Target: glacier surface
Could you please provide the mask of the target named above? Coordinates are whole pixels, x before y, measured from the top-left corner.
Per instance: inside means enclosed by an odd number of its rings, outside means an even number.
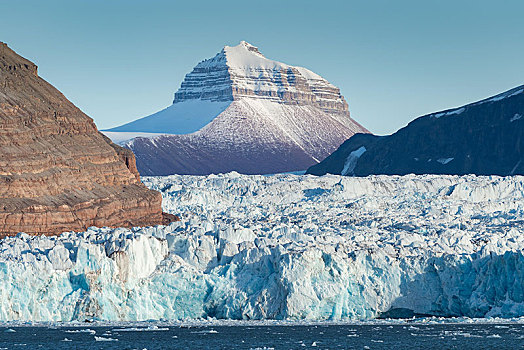
[[[385,316],[428,315],[466,317],[518,317],[524,315],[524,199],[524,177],[426,176],[375,176],[355,178],[330,175],[321,177],[288,175],[252,176],[230,173],[225,175],[149,177],[142,179],[147,186],[162,192],[164,210],[179,214],[183,220],[167,226],[128,229],[91,228],[81,233],[65,233],[57,237],[35,237],[24,234],[0,240],[0,321],[46,321],[97,320],[120,321],[208,319],[361,320]]]

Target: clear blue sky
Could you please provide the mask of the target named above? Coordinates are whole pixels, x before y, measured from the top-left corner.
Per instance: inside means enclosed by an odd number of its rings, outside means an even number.
[[[37,64],[40,74],[95,120],[99,128],[108,128],[148,115],[170,105],[174,94],[184,77],[200,60],[214,56],[225,45],[235,45],[243,39],[257,46],[266,57],[311,69],[339,87],[349,103],[352,116],[374,133],[381,134],[394,132],[417,116],[471,102],[524,83],[524,0],[492,1],[430,0],[294,1],[143,1],[125,0],[29,1],[0,0],[0,40]]]

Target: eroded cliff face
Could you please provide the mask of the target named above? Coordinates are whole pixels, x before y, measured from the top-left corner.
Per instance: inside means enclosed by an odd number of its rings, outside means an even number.
[[[345,118],[346,123],[350,123],[350,115],[347,104],[339,89],[317,74],[305,68],[293,66],[268,59],[259,52],[258,48],[242,40],[238,46],[226,46],[214,57],[200,62],[185,78],[175,96],[174,103],[197,99],[216,101],[234,101],[247,97],[254,98],[292,105],[309,105],[314,106],[327,113],[338,115]]]
[[[161,196],[159,192],[149,190],[140,183],[133,153],[113,144],[98,131],[92,119],[83,113],[51,85],[38,76],[36,65],[18,55],[5,44],[0,42],[0,236],[15,234],[22,231],[31,234],[56,234],[71,230],[84,230],[90,226],[125,226],[152,225],[162,223]]]

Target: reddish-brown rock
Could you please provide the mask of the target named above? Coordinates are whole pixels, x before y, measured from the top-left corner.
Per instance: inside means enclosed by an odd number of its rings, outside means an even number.
[[[134,226],[162,224],[165,220],[161,208],[161,193],[147,189],[140,181],[133,153],[114,144],[100,133],[92,120],[69,101],[56,89],[37,75],[37,66],[18,55],[0,41],[0,236],[15,234],[22,231],[31,234],[57,234],[70,230],[81,231],[90,226]]]

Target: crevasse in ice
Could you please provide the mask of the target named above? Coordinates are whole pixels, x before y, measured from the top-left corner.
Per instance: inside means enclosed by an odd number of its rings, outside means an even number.
[[[58,237],[32,237],[24,234],[0,240],[0,320],[62,321],[94,319],[107,320],[140,320],[212,318],[253,319],[367,319],[382,316],[429,315],[483,317],[495,316],[512,317],[524,315],[524,199],[524,177],[426,176],[372,176],[364,178],[296,176],[292,175],[248,176],[230,173],[225,175],[152,177],[143,179],[146,185],[163,193],[165,210],[180,214],[182,221],[166,226],[129,229],[91,228],[83,233],[65,233]]]

